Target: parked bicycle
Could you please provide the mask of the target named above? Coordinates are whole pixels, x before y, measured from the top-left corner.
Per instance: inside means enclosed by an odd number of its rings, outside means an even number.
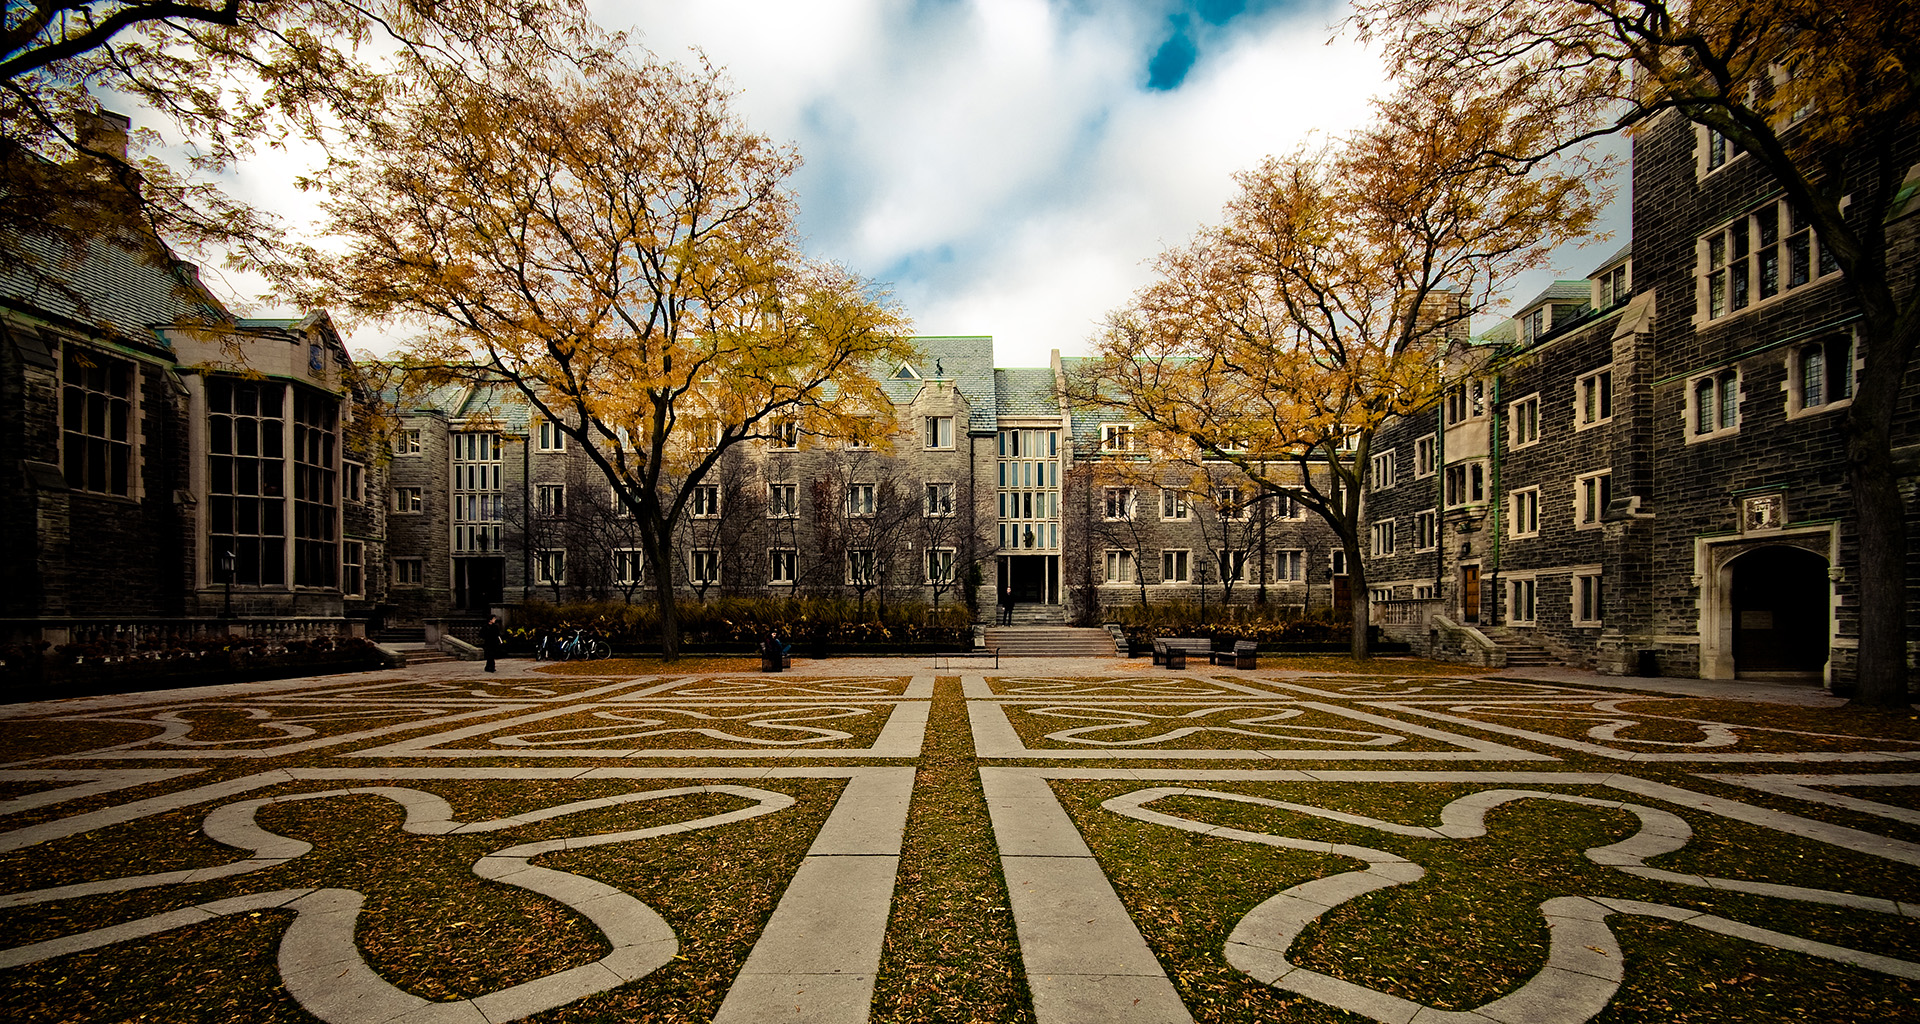
[[[559,645],[558,659],[563,660],[604,660],[611,657],[611,646],[598,637],[590,635],[585,629],[576,629],[572,636]]]

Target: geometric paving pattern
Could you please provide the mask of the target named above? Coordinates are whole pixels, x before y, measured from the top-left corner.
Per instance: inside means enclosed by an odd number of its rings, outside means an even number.
[[[1016,999],[966,996],[978,1018],[1065,1022],[1284,1019],[1472,1024],[1676,1019],[1697,1008],[1723,1020],[1894,1018],[1920,1000],[1920,733],[1880,732],[1833,713],[1567,682],[1159,669],[1098,660],[951,673],[883,660],[850,671],[568,676],[509,661],[487,678],[460,664],[282,683],[15,706],[0,711],[0,1018],[469,1023],[572,1020],[918,1020],[915,964],[936,962],[964,977],[976,950],[917,947],[934,924],[900,912],[908,885],[965,922],[1011,921]],[[992,842],[989,897],[965,904],[940,838],[975,821]],[[938,770],[960,751],[963,787]]]

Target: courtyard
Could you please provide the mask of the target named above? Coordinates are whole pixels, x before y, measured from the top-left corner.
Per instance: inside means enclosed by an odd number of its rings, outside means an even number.
[[[1811,687],[1603,677],[1554,669],[1476,674],[1423,661],[1262,658],[1260,669],[1156,669],[1142,660],[1038,658],[941,665],[910,659],[799,660],[787,674],[761,674],[744,662],[542,664],[512,659],[490,676],[473,663],[0,707],[1,1017],[9,1021],[650,1022],[1138,1021],[1479,1022],[1911,1020],[1920,997],[1920,723],[1908,714],[1860,713]]]

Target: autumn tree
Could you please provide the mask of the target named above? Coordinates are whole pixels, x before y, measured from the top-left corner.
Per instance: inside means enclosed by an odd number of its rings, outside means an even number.
[[[1447,93],[1411,93],[1379,104],[1375,123],[1336,146],[1271,160],[1239,176],[1240,193],[1227,207],[1225,221],[1157,259],[1157,280],[1109,318],[1092,360],[1072,388],[1074,400],[1115,410],[1141,425],[1134,442],[1160,462],[1236,466],[1253,490],[1292,498],[1327,522],[1343,547],[1351,578],[1352,653],[1368,654],[1367,592],[1360,541],[1372,438],[1383,422],[1431,402],[1442,382],[1436,355],[1446,340],[1464,335],[1471,316],[1495,299],[1515,274],[1541,266],[1555,245],[1587,234],[1607,193],[1596,168],[1576,156],[1555,167],[1515,168],[1485,154],[1539,142],[1534,125],[1507,117],[1497,103],[1458,101]]]
[[[30,276],[41,286],[59,288],[56,261],[105,235],[159,266],[173,259],[166,245],[227,249],[231,263],[250,266],[276,262],[284,247],[278,219],[223,192],[217,177],[253,153],[297,139],[340,145],[381,124],[394,84],[427,63],[446,69],[512,62],[601,47],[576,0],[10,0],[0,35],[0,182],[0,270]],[[168,141],[190,147],[188,166],[180,171],[148,151],[162,139],[155,131],[129,132],[126,118],[103,112],[102,103],[143,107],[171,131]]]
[[[815,438],[845,438],[877,430],[868,411],[890,407],[869,368],[913,358],[904,317],[871,287],[840,268],[801,256],[789,181],[798,157],[743,125],[717,72],[622,56],[598,62],[500,68],[481,78],[444,76],[402,104],[383,147],[340,179],[326,204],[330,228],[345,242],[345,257],[313,261],[314,297],[363,315],[410,318],[429,328],[413,352],[418,365],[442,374],[488,376],[510,383],[540,416],[557,424],[613,486],[634,519],[659,603],[663,651],[677,656],[680,635],[674,598],[675,530],[714,468],[738,447],[767,439],[790,419]]]
[[[1767,171],[1837,263],[1860,318],[1856,329],[1865,367],[1844,422],[1847,471],[1857,530],[1860,633],[1855,701],[1892,707],[1908,705],[1907,536],[1893,445],[1895,415],[1920,337],[1920,266],[1900,225],[1920,158],[1920,7],[1904,0],[1726,0],[1677,6],[1658,0],[1368,0],[1356,6],[1362,32],[1385,42],[1389,63],[1401,67],[1409,88],[1482,96],[1541,126],[1533,144],[1488,148],[1523,164],[1599,135],[1632,130],[1665,115],[1682,117],[1716,133]]]

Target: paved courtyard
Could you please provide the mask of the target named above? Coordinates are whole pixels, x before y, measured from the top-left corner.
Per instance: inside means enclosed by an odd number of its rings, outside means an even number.
[[[1373,662],[1364,674],[1298,667],[1267,657],[1258,671],[1072,659],[802,661],[784,675],[504,661],[497,676],[469,664],[0,707],[0,1019],[493,1024],[509,1021],[1292,1021],[1470,1022],[1920,1020],[1920,724],[1908,716],[1856,712],[1807,687],[1600,678],[1575,671],[1449,675],[1425,663]]]

